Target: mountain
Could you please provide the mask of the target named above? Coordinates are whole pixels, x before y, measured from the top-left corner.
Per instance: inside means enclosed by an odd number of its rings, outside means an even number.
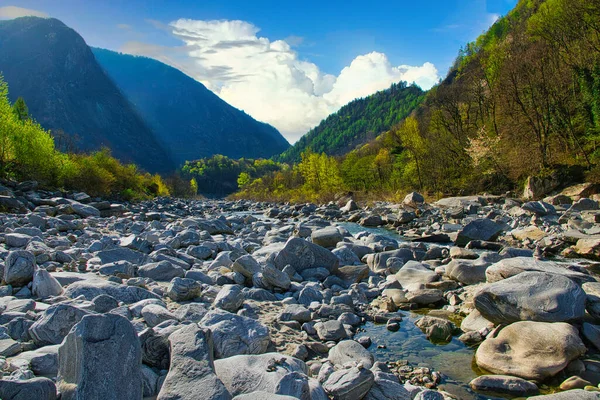
[[[59,20],[29,17],[0,21],[0,71],[9,85],[11,102],[21,96],[25,99],[31,115],[45,128],[56,132],[63,131],[72,137],[77,137],[76,146],[83,151],[96,150],[105,146],[111,149],[114,156],[123,161],[135,163],[150,172],[167,172],[175,169],[175,164],[159,142],[155,135],[115,84],[106,74],[81,36]]]
[[[152,128],[165,148],[169,149],[176,163],[181,166],[185,161],[220,154],[235,158],[267,158],[280,153],[288,148],[289,144],[275,128],[267,124],[256,121],[250,116],[226,103],[202,84],[174,68],[152,59],[122,54],[107,50],[94,48],[93,51],[97,60],[126,96],[134,105],[144,119]]]
[[[407,86],[406,82],[400,82],[387,89],[376,93],[367,97],[355,100],[342,107],[339,111],[327,117],[316,127],[312,129],[290,148],[279,156],[281,161],[292,162],[300,160],[301,153],[308,149],[318,153],[324,152],[329,155],[342,155],[359,145],[363,144],[374,138],[381,133],[386,131],[410,114],[422,101],[425,93],[416,85]]]

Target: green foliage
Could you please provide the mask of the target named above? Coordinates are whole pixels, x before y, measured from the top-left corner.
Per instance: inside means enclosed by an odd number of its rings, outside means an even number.
[[[67,189],[82,190],[94,196],[118,196],[127,200],[135,200],[157,196],[169,196],[169,190],[160,176],[141,172],[134,164],[125,165],[110,155],[110,151],[106,149],[90,154],[67,154],[57,151],[51,134],[30,118],[24,101],[20,99],[11,107],[8,97],[8,87],[0,75],[0,177],[21,180],[36,180],[47,187],[63,187]]]
[[[186,162],[181,171],[188,177],[195,179],[197,186],[197,192],[209,195],[226,195],[235,192],[241,187],[250,182],[251,178],[255,178],[262,175],[282,169],[283,165],[272,160],[264,159],[234,159],[218,154],[208,158],[203,158],[198,160]]]
[[[24,121],[28,120],[29,118],[29,111],[27,106],[23,98],[19,97],[15,102],[13,105],[13,111],[16,115],[19,120]]]
[[[366,142],[389,129],[410,114],[420,103],[424,97],[424,92],[416,85],[407,86],[406,81],[391,85],[389,89],[378,92],[368,97],[355,100],[342,107],[339,111],[329,116],[316,127],[312,129],[295,144],[280,156],[280,160],[286,162],[300,162],[302,153],[310,149],[316,153],[324,153],[330,155],[341,155]]]

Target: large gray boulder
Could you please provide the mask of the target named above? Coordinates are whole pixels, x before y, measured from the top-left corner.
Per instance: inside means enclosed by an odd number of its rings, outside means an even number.
[[[10,380],[4,379],[0,380],[0,398],[4,400],[54,400],[58,399],[56,386],[54,382],[47,378],[40,377],[26,380]]]
[[[307,372],[307,368],[304,362],[298,359],[285,355],[277,353],[268,353],[257,355],[239,355],[223,359],[215,360],[215,371],[218,377],[233,396],[252,393],[258,391],[270,393],[286,394],[291,395],[290,393],[278,393],[278,389],[282,388],[286,382],[288,375],[294,373],[306,376]],[[297,374],[290,376],[298,378]]]
[[[513,277],[490,284],[482,288],[474,297],[474,304],[478,311],[488,320],[497,324],[505,324],[525,320],[545,322],[562,322],[571,321],[583,318],[585,311],[586,294],[581,287],[568,278],[560,275],[538,272],[524,272]]]
[[[329,350],[328,359],[335,365],[341,366],[349,362],[358,364],[361,363],[366,368],[370,368],[373,366],[374,360],[373,354],[366,349],[360,344],[353,340],[343,340]]]
[[[337,400],[349,400],[362,399],[370,390],[374,382],[374,375],[369,369],[357,367],[346,369],[341,369],[332,373],[323,384],[323,387],[329,396]]]
[[[545,261],[530,257],[515,257],[505,259],[493,264],[486,269],[486,280],[490,283],[496,282],[516,275],[526,271],[536,271],[565,276],[580,284],[587,282],[595,282],[595,279],[590,275],[580,272],[568,269],[568,264],[551,261]]]
[[[6,284],[18,287],[24,286],[33,280],[33,277],[36,264],[35,257],[31,252],[24,250],[16,250],[9,253],[5,260],[4,273],[3,279]]]
[[[244,302],[244,295],[240,287],[241,286],[228,284],[224,285],[218,293],[213,303],[214,306],[223,310],[228,311],[234,313],[241,307]]]
[[[35,374],[39,376],[56,376],[58,372],[58,349],[61,345],[52,345],[50,346],[45,346],[38,349],[21,353],[12,359],[10,360],[10,364],[15,366],[18,368],[24,368],[29,369]]]
[[[291,265],[298,273],[307,269],[320,268],[324,268],[331,272],[335,272],[339,265],[339,259],[329,250],[300,238],[291,238],[286,243],[284,247],[274,259],[274,265],[281,270],[286,266]]]
[[[253,275],[262,271],[262,267],[256,260],[253,256],[249,255],[244,255],[235,260],[232,266],[232,271],[240,273],[246,277],[246,278],[251,279]]]
[[[243,354],[260,354],[265,353],[270,341],[268,328],[256,320],[218,309],[210,310],[200,321],[200,327],[210,330],[213,334],[214,350],[214,354],[217,359],[230,357]]]
[[[69,304],[57,304],[49,307],[44,313],[31,327],[29,331],[31,336],[36,344],[41,345],[45,345],[60,344],[76,324],[85,316],[90,312]]]
[[[479,367],[496,374],[517,376],[529,380],[542,381],[555,375],[566,367],[569,362],[585,354],[586,348],[580,339],[578,331],[572,325],[561,322],[554,323],[525,321],[520,321],[507,326],[495,334],[490,334],[482,343],[477,350],[475,358]]]
[[[194,279],[177,277],[172,279],[167,289],[167,294],[170,299],[177,302],[186,301],[192,300],[200,296],[202,291],[202,284]]]
[[[62,400],[82,400],[107,399],[122,400],[141,399],[143,394],[143,386],[141,370],[142,365],[140,344],[135,329],[127,319],[119,315],[111,314],[85,316],[71,331],[67,336],[58,351],[59,361],[59,371],[57,379],[58,387],[62,395]]]
[[[343,241],[343,236],[339,230],[336,227],[330,226],[312,232],[311,237],[313,243],[323,247],[332,249],[336,247],[337,243]]]
[[[156,400],[194,400],[198,399],[215,400],[228,400],[233,398],[214,371],[212,338],[210,331],[201,329],[195,324],[190,324],[172,333],[169,337],[171,359],[169,371]]]
[[[39,298],[44,298],[61,295],[63,293],[63,289],[59,282],[47,271],[45,269],[37,268],[34,273],[33,277],[32,290],[33,295]]]
[[[470,222],[459,231],[455,243],[458,246],[466,246],[471,240],[492,241],[497,239],[503,230],[502,226],[487,218],[481,218]]]
[[[99,251],[96,255],[96,257],[100,262],[102,264],[114,263],[120,261],[127,261],[135,265],[140,265],[145,264],[148,259],[147,255],[141,252],[122,247],[110,249]]]
[[[386,272],[388,270],[387,261],[391,258],[395,258],[400,259],[397,261],[402,261],[402,264],[406,262],[414,259],[414,254],[410,249],[404,248],[399,249],[369,254],[366,257],[366,262],[369,267],[373,272],[381,274]]]
[[[119,301],[129,304],[134,303],[146,299],[160,299],[160,296],[145,289],[135,286],[129,286],[99,279],[92,279],[88,280],[76,282],[69,285],[65,290],[64,295],[71,298],[82,296],[87,300],[91,301],[96,297],[103,294],[109,295]]]
[[[430,269],[425,264],[414,261],[408,261],[395,275],[397,281],[401,284],[403,288],[410,290],[422,289],[428,283],[434,282],[439,280],[440,276]]]
[[[138,270],[138,274],[139,276],[152,279],[156,281],[171,281],[173,278],[178,277],[182,278],[185,274],[185,270],[179,266],[173,264],[167,261],[159,261],[161,262],[151,263],[141,266]]]

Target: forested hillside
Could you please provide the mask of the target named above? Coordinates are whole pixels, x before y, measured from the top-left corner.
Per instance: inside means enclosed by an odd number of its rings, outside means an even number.
[[[519,188],[528,176],[556,176],[566,180],[586,178],[595,181],[600,180],[599,166],[600,112],[600,2],[584,0],[521,0],[509,14],[499,20],[484,34],[461,50],[447,78],[429,92],[421,106],[406,119],[369,144],[338,158],[306,152],[296,168],[271,174],[249,184],[242,195],[266,198],[322,198],[337,191],[352,190],[392,194],[403,190],[418,189],[434,194],[471,193],[485,190],[496,192]]]
[[[312,129],[278,158],[283,162],[296,162],[301,160],[301,153],[309,149],[314,152],[323,152],[329,155],[341,155],[373,139],[379,134],[388,130],[407,116],[417,107],[424,97],[424,92],[416,85],[407,86],[406,82],[400,82],[387,89],[361,99],[357,99],[344,106],[337,112],[329,116],[316,127]]]

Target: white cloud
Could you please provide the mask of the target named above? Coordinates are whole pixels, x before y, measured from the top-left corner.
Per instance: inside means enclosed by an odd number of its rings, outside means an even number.
[[[184,46],[167,49],[136,42],[127,43],[120,51],[153,57],[179,68],[208,87],[230,104],[245,111],[257,119],[274,125],[292,143],[330,114],[357,97],[363,97],[388,87],[393,83],[402,80],[419,84],[422,88],[428,89],[440,79],[434,64],[425,63],[421,66],[393,66],[385,54],[374,52],[357,57],[336,76],[324,73],[313,63],[301,59],[292,47],[301,43],[298,39],[274,40],[258,36],[259,28],[245,21],[233,20],[205,21],[200,20],[180,19],[169,24],[172,34],[183,42]]]
[[[31,9],[28,9],[15,6],[5,6],[0,8],[0,19],[11,19],[28,16],[32,16],[46,18],[50,16],[47,13]]]

